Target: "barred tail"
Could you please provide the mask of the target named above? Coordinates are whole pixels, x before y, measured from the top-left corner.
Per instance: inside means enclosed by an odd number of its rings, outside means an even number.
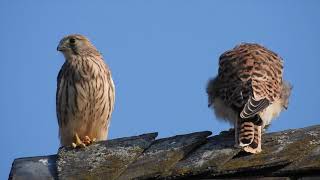
[[[238,132],[238,138],[239,146],[243,147],[246,146],[250,145],[254,140],[255,133],[255,126],[253,122],[247,121],[242,121],[244,122],[240,122]]]
[[[250,145],[251,148],[255,149],[261,147],[261,126],[255,125],[254,128],[254,139],[252,143]]]

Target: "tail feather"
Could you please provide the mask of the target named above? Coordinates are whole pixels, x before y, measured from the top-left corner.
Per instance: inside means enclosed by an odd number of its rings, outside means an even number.
[[[255,126],[253,122],[247,121],[245,121],[240,123],[239,131],[238,129],[239,134],[238,136],[239,146],[243,147],[246,146],[250,145],[253,142],[254,138],[254,126]]]
[[[251,132],[244,133],[244,132],[249,131],[248,129],[246,130],[241,129],[236,132],[237,134],[236,136],[237,142],[235,143],[239,142],[239,146],[243,148],[244,151],[255,154],[261,152],[261,140],[262,126],[260,125],[253,125],[253,128],[251,128],[250,127],[250,131],[253,131],[253,133]],[[244,127],[243,126],[243,124],[247,124],[247,128],[249,123],[250,124],[253,122],[245,122],[243,123],[238,124],[238,128]]]
[[[254,149],[258,148],[261,143],[261,126],[255,125],[254,128],[254,139],[252,143],[251,142],[250,147]]]

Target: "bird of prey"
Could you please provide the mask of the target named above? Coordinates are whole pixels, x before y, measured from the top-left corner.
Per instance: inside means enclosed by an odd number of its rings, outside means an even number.
[[[235,133],[235,146],[240,147],[245,151],[249,153],[257,153],[261,152],[261,135],[264,128],[270,124],[271,120],[278,116],[282,110],[287,108],[292,87],[289,83],[283,80],[283,61],[277,54],[258,44],[248,43],[243,43],[224,53],[219,57],[219,66],[218,75],[214,78],[210,80],[207,86],[208,101],[208,105],[213,108],[216,116],[221,119],[228,121],[234,125]]]
[[[65,37],[61,40],[57,48],[65,57],[65,61],[57,77],[56,106],[56,110],[59,128],[60,142],[62,146],[72,145],[74,147],[85,147],[95,141],[104,140],[107,138],[111,115],[114,108],[115,94],[115,89],[110,70],[106,63],[104,61],[102,56],[90,41],[84,35],[74,34]]]

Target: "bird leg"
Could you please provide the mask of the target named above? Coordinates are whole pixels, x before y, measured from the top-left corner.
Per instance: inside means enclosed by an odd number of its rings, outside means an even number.
[[[96,138],[92,138],[92,140],[89,136],[85,136],[83,140],[80,139],[77,133],[75,133],[74,140],[74,142],[72,144],[73,148],[78,148],[76,147],[83,148],[84,148],[89,145],[96,141]]]

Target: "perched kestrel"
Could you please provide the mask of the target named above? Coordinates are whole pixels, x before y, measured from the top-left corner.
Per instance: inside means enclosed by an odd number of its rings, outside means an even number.
[[[58,75],[57,82],[56,105],[56,109],[59,127],[59,131],[60,141],[62,146],[70,145],[84,147],[96,140],[104,140],[107,138],[109,125],[112,112],[114,108],[115,94],[115,89],[110,70],[108,66],[105,63],[102,56],[86,37],[76,34],[74,35],[69,35],[63,38],[56,49],[64,54],[65,61]]]
[[[258,44],[243,43],[237,46],[233,49],[222,54],[219,59],[219,68],[217,77],[209,81],[207,88],[209,106],[212,106],[217,117],[228,121],[234,124],[235,128],[235,140],[236,146],[240,146],[245,152],[256,153],[261,152],[261,134],[263,129],[270,124],[271,120],[278,116],[280,112],[288,106],[291,89],[291,85],[283,80],[283,63],[281,58],[275,53]]]

